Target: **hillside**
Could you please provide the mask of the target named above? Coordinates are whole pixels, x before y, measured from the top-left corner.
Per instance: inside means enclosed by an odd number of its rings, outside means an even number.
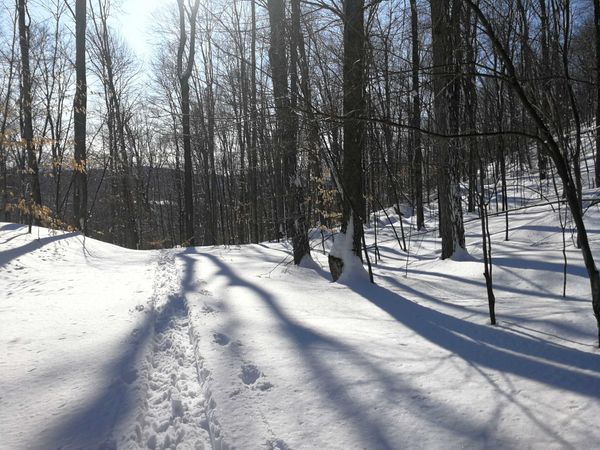
[[[594,347],[596,331],[589,298],[589,286],[579,252],[567,234],[567,297],[563,297],[562,236],[557,214],[547,205],[520,209],[510,214],[510,241],[504,241],[504,215],[490,217],[499,326],[489,326],[486,291],[482,274],[480,226],[477,220],[467,221],[467,255],[442,262],[435,230],[424,233],[410,232],[411,255],[401,252],[385,216],[381,215],[377,232],[381,260],[374,264],[376,287],[357,279],[345,284],[331,283],[318,238],[314,240],[313,263],[298,268],[289,264],[290,249],[284,243],[135,252],[72,234],[34,228],[31,236],[22,225],[0,224],[0,404],[0,431],[4,448],[249,448],[282,449],[317,448],[353,449],[493,447],[498,448],[595,448],[600,438],[595,420],[600,412],[600,352]],[[594,248],[599,249],[600,213],[595,205],[585,214]],[[368,241],[373,242],[375,229],[369,228]],[[410,217],[403,218],[406,230],[410,230]],[[524,204],[538,202],[530,194]]]

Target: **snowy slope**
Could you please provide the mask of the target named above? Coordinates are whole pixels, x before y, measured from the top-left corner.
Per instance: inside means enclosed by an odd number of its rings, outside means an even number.
[[[183,255],[182,268],[191,280],[210,280],[190,287],[186,295],[196,329],[210,330],[213,339],[200,339],[199,353],[204,356],[215,405],[214,414],[227,441],[241,448],[388,448],[533,447],[540,448],[559,447],[594,448],[600,437],[592,422],[600,410],[600,355],[594,347],[594,329],[589,302],[583,297],[560,298],[552,292],[556,276],[542,275],[543,291],[533,284],[525,287],[509,265],[517,259],[507,246],[505,268],[498,269],[498,310],[501,322],[499,327],[488,326],[487,306],[480,262],[425,259],[410,265],[408,278],[401,277],[389,250],[377,270],[379,287],[331,285],[323,272],[300,268],[272,269],[285,255],[284,248],[244,247],[240,249],[196,250]],[[585,280],[574,267],[570,283],[585,292]]]
[[[95,437],[108,438],[111,430],[126,408],[125,387],[135,380],[135,360],[141,356],[141,346],[147,327],[147,303],[151,293],[147,280],[153,254],[127,250],[88,239],[84,249],[82,236],[36,228],[32,236],[26,234],[27,227],[0,223],[0,430],[1,448],[53,448],[75,442],[82,446]]]
[[[120,448],[315,449],[478,448],[597,448],[600,438],[596,420],[600,413],[600,352],[595,346],[596,328],[591,312],[588,283],[579,252],[567,234],[567,297],[563,297],[562,238],[558,216],[548,205],[511,212],[509,241],[504,241],[504,215],[491,217],[498,327],[489,326],[478,220],[467,222],[467,254],[454,260],[439,261],[440,244],[434,231],[410,234],[411,255],[402,252],[382,214],[377,238],[382,258],[374,266],[377,287],[353,279],[344,284],[330,282],[325,255],[313,251],[314,262],[299,268],[290,265],[290,248],[277,244],[135,252],[87,239],[84,250],[82,236],[35,229],[31,237],[22,226],[0,223],[0,448]],[[595,205],[585,215],[594,249],[600,249],[600,212]],[[538,202],[532,190],[510,206]],[[515,188],[510,195],[525,195]],[[373,242],[373,228],[366,235]],[[407,231],[411,218],[404,218]]]

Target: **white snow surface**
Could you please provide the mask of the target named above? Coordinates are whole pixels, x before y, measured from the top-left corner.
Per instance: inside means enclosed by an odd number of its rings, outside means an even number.
[[[368,274],[363,266],[361,259],[354,254],[353,250],[354,228],[353,216],[351,214],[346,229],[346,233],[339,233],[333,236],[334,241],[329,250],[329,255],[333,256],[342,260],[343,266],[343,271],[337,282],[344,284],[351,284],[369,282]]]
[[[557,214],[546,205],[510,213],[510,241],[504,241],[504,216],[491,216],[498,327],[489,325],[478,220],[466,223],[468,257],[440,261],[440,245],[434,231],[410,234],[411,254],[402,253],[384,216],[379,217],[378,243],[382,258],[374,264],[376,287],[362,280],[342,284],[330,282],[326,255],[314,250],[312,263],[294,268],[288,245],[272,243],[238,246],[134,252],[89,239],[79,235],[34,228],[32,236],[20,225],[0,224],[0,449],[80,449],[112,448],[247,449],[598,448],[600,441],[600,359],[586,273],[579,254],[568,234],[567,296],[562,298],[562,239]],[[600,214],[596,205],[585,214],[594,250],[598,253]],[[367,242],[373,243],[374,229],[367,231]],[[410,228],[410,217],[404,217],[406,230]]]

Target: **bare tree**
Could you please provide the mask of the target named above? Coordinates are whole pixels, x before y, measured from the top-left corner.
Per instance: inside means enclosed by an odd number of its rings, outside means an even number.
[[[286,179],[288,223],[287,230],[292,236],[294,263],[299,265],[304,256],[311,254],[306,227],[306,220],[302,210],[303,199],[302,186],[297,167],[298,120],[291,108],[297,107],[298,87],[297,76],[295,72],[297,68],[298,21],[294,19],[292,29],[291,62],[288,63],[286,52],[286,26],[285,5],[283,0],[269,0],[268,7],[271,29],[271,39],[269,53],[277,118],[277,143],[282,151],[284,158],[284,175]],[[292,68],[291,89],[288,81],[288,67]]]
[[[195,0],[193,4],[188,7],[183,0],[178,0],[180,26],[179,45],[177,55],[177,71],[179,79],[181,92],[182,122],[184,165],[184,234],[183,244],[190,246],[194,246],[196,242],[194,220],[193,174],[190,122],[190,78],[194,65],[196,34],[196,23],[198,11],[200,4],[199,0]],[[188,35],[186,29],[186,23],[189,19],[190,26],[189,39],[189,44],[184,64],[184,57]]]
[[[86,142],[87,91],[86,68],[86,44],[87,0],[76,0],[75,8],[76,36],[76,56],[75,60],[76,76],[76,90],[73,104],[74,124],[74,166],[73,199],[74,218],[75,226],[87,235],[87,165]]]
[[[343,103],[344,117],[343,130],[344,134],[343,161],[341,184],[343,203],[343,214],[341,232],[344,236],[342,240],[351,239],[351,242],[345,242],[346,247],[351,249],[351,258],[362,262],[362,255],[363,225],[365,221],[366,209],[363,191],[363,178],[362,155],[365,137],[364,124],[362,120],[365,110],[365,81],[364,77],[365,65],[364,0],[344,0],[344,27],[343,46],[344,50],[343,65]],[[329,255],[329,265],[334,282],[342,275],[345,264],[353,263],[347,256],[337,252],[345,252],[335,247]]]
[[[106,121],[108,138],[109,160],[112,175],[111,180],[111,218],[109,226],[112,234],[116,237],[115,223],[123,221],[125,238],[122,243],[129,248],[136,248],[140,247],[140,241],[133,190],[135,184],[132,180],[128,151],[128,122],[130,115],[124,102],[123,87],[119,90],[119,79],[126,78],[123,73],[127,67],[128,63],[123,46],[119,47],[110,32],[108,21],[110,6],[110,1],[104,0],[97,0],[97,11],[92,12],[94,31],[92,45],[95,56],[93,60],[104,90],[104,98],[106,106]]]
[[[419,18],[417,4],[417,0],[410,0],[411,22],[411,34],[412,44],[411,49],[412,61],[412,86],[413,102],[411,124],[413,128],[411,131],[411,143],[413,154],[412,169],[414,198],[417,220],[416,224],[418,230],[422,229],[424,225],[423,196],[422,189],[423,185],[422,164],[421,133],[418,131],[421,127],[421,102],[420,69],[420,59]]]
[[[596,318],[598,329],[598,342],[600,347],[600,275],[597,269],[589,241],[586,227],[583,218],[577,186],[573,178],[572,169],[566,154],[562,151],[556,137],[558,133],[553,133],[551,126],[540,113],[540,109],[535,106],[535,99],[529,96],[519,79],[512,58],[498,37],[493,26],[479,5],[473,0],[464,0],[477,16],[483,27],[495,50],[504,63],[508,82],[535,125],[538,133],[537,139],[543,150],[551,159],[563,184],[563,191],[576,228],[583,258],[590,282],[593,312]]]
[[[13,21],[13,26],[10,44],[10,51],[6,56],[2,55],[8,66],[8,74],[3,75],[3,81],[1,93],[2,95],[2,118],[0,124],[0,169],[2,180],[2,209],[4,216],[4,220],[8,222],[11,218],[9,203],[8,166],[8,146],[9,140],[7,134],[7,129],[9,122],[9,112],[12,100],[13,85],[15,77],[17,31],[17,15],[15,15]]]
[[[29,55],[30,33],[30,19],[26,0],[17,0],[18,19],[19,27],[21,58],[21,105],[23,117],[22,118],[22,134],[26,150],[28,170],[26,194],[29,196],[29,220],[30,232],[32,222],[35,216],[40,214],[35,212],[42,204],[41,192],[39,180],[39,174],[38,163],[34,148],[33,137],[32,103],[32,82]],[[35,217],[35,222],[39,224],[39,217]]]
[[[433,68],[432,77],[434,92],[434,115],[436,131],[441,135],[457,135],[459,131],[460,93],[460,78],[459,41],[462,6],[461,0],[431,0]],[[451,257],[460,248],[464,249],[465,243],[460,188],[460,151],[458,138],[436,139],[435,148],[437,155],[438,194],[439,204],[439,227],[442,240],[442,259]]]
[[[600,187],[600,2],[593,0],[592,2],[594,6],[594,25],[596,68],[596,112],[595,117],[596,135],[595,148],[596,146],[595,173],[595,183],[596,187]]]

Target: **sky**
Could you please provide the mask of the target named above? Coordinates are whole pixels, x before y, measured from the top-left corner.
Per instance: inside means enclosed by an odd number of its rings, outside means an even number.
[[[149,61],[152,51],[152,47],[149,42],[152,37],[154,14],[165,5],[177,6],[175,0],[111,0],[111,10],[109,20],[113,28],[122,35],[130,47],[141,60]],[[51,14],[48,9],[48,0],[29,0],[28,5],[34,21],[50,20]],[[3,21],[10,16],[3,14],[4,10],[0,8],[0,28],[11,26]],[[62,20],[72,29],[72,16],[66,12]],[[74,6],[74,1],[69,1],[70,5]],[[88,29],[91,29],[91,25],[88,21]],[[4,0],[0,0],[2,7]]]
[[[174,4],[173,0],[122,0],[119,12],[116,9],[113,14],[116,21],[119,25],[118,30],[123,36],[136,55],[142,60],[148,60],[151,55],[152,48],[149,42],[151,36],[153,19],[153,15],[163,4]]]

